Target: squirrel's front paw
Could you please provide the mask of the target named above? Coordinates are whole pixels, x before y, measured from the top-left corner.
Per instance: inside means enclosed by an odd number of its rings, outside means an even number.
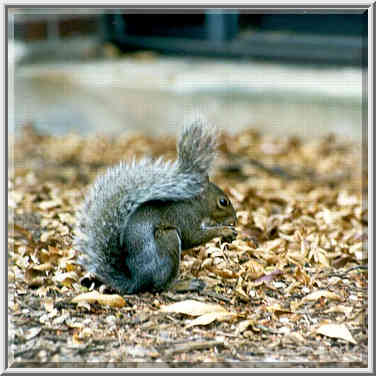
[[[231,243],[232,241],[236,239],[237,235],[235,228],[231,227],[225,227],[222,231],[222,240],[225,242]]]

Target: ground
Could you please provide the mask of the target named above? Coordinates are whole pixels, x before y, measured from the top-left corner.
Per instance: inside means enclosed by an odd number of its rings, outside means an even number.
[[[294,137],[274,138],[249,129],[234,135],[220,134],[219,154],[211,177],[229,196],[237,212],[239,237],[230,244],[217,239],[183,253],[180,269],[180,279],[200,278],[206,286],[201,290],[188,292],[172,289],[161,293],[120,296],[104,287],[85,287],[82,283],[85,272],[77,263],[78,251],[72,245],[76,211],[94,177],[119,160],[163,155],[169,159],[175,158],[175,140],[171,138],[152,138],[139,134],[113,138],[109,137],[82,138],[76,135],[56,137],[38,134],[30,125],[13,144],[13,152],[10,156],[8,190],[9,223],[8,258],[9,322],[9,363],[11,367],[339,367],[368,367],[367,230],[367,167],[361,164],[361,145],[341,141],[332,135],[307,142]]]

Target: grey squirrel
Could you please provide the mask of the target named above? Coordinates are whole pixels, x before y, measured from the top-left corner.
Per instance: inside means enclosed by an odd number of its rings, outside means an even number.
[[[178,142],[178,159],[174,162],[166,161],[161,158],[154,161],[147,158],[129,163],[122,162],[116,166],[108,169],[105,173],[97,178],[89,190],[77,217],[77,234],[74,240],[74,245],[82,254],[80,261],[84,268],[95,275],[100,281],[122,294],[129,294],[146,291],[156,292],[167,289],[177,277],[182,250],[200,245],[216,237],[223,237],[230,241],[236,237],[236,213],[230,201],[224,192],[209,180],[208,173],[216,152],[216,135],[214,129],[207,126],[201,118],[197,118],[190,125],[185,127]]]

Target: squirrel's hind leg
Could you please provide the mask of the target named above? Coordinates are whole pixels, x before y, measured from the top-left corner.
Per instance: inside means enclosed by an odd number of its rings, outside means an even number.
[[[149,236],[145,236],[142,243],[142,247],[138,249],[128,257],[126,262],[131,274],[133,281],[137,287],[137,291],[161,291],[167,289],[174,281],[178,275],[181,253],[181,241],[178,233],[176,229],[172,227],[161,227],[154,228],[153,233],[149,233]]]
[[[120,270],[112,265],[103,263],[97,267],[95,273],[98,277],[99,281],[105,284],[108,287],[122,294],[132,294],[138,292],[138,286],[137,281],[128,277],[129,273],[124,273],[124,270]],[[97,283],[98,281],[94,279],[94,282]]]

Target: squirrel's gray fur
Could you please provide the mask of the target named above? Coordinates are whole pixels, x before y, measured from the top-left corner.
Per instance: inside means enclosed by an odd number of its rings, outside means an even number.
[[[179,201],[193,198],[202,192],[208,179],[208,172],[215,156],[216,141],[215,128],[206,125],[202,118],[197,118],[189,126],[185,126],[178,143],[178,160],[174,162],[166,161],[161,158],[154,161],[147,158],[129,163],[123,162],[109,169],[102,175],[97,178],[89,190],[77,216],[77,234],[74,240],[74,246],[83,254],[80,261],[88,271],[99,275],[103,282],[111,283],[111,279],[122,278],[116,268],[117,260],[124,256],[122,233],[130,218],[137,208],[149,201]]]

